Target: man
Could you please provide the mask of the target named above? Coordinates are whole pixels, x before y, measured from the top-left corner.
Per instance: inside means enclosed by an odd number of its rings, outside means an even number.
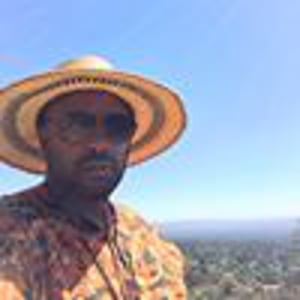
[[[4,162],[28,172],[45,174],[45,181],[37,186],[0,198],[0,296],[3,300],[16,299],[52,300],[65,299],[186,299],[186,290],[184,282],[184,259],[178,248],[172,243],[161,238],[155,230],[127,206],[112,203],[111,194],[121,180],[127,167],[140,163],[160,153],[175,142],[185,127],[185,113],[177,95],[165,87],[142,77],[112,70],[107,62],[98,57],[88,56],[62,64],[57,70],[23,80],[2,90],[0,96],[0,156]],[[164,201],[158,197],[153,201]]]

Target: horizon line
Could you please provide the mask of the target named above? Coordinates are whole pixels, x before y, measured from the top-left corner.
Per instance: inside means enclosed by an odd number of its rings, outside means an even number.
[[[253,222],[258,221],[284,221],[282,220],[299,221],[300,223],[300,213],[299,216],[272,216],[260,217],[262,216],[256,217],[250,217],[238,218],[234,217],[228,218],[224,217],[220,218],[216,217],[212,218],[200,218],[185,219],[181,219],[151,220],[151,223],[157,224],[166,223],[174,223],[195,222],[245,222],[249,221]]]

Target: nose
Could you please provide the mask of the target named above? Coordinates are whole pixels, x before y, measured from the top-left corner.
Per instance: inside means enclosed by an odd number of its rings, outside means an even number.
[[[91,150],[99,152],[103,151],[107,151],[107,150],[111,149],[112,145],[109,139],[104,137],[102,134],[97,134],[99,135],[94,136],[91,140],[87,141],[87,147]]]
[[[101,120],[96,119],[96,124],[94,124],[93,128],[90,129],[86,137],[85,142],[88,148],[99,151],[107,149],[110,147],[110,142],[106,135],[105,129]]]

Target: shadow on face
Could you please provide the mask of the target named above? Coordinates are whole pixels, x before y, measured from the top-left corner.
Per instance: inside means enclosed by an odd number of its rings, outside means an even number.
[[[37,124],[40,141],[48,166],[47,175],[62,185],[73,187],[92,193],[102,193],[107,194],[111,193],[120,181],[125,170],[130,148],[130,143],[136,128],[134,113],[130,106],[123,100],[117,96],[107,91],[85,90],[63,94],[49,102],[41,111],[37,120]]]

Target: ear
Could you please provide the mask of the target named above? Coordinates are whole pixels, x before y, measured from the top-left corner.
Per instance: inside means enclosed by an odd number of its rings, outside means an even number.
[[[42,149],[45,150],[49,142],[49,138],[47,128],[43,126],[40,126],[37,131],[39,141]]]

